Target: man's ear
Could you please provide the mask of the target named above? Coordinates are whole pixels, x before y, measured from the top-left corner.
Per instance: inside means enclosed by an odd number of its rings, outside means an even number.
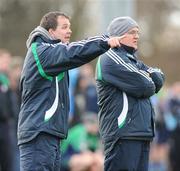
[[[53,37],[54,33],[54,31],[51,27],[48,31],[51,36]]]

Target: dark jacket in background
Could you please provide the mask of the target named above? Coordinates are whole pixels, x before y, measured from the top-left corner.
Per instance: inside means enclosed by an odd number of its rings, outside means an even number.
[[[10,97],[11,93],[10,89],[9,88],[9,84],[5,81],[1,79],[0,80],[0,170],[5,171],[13,171],[13,160],[12,135],[12,127],[11,127],[13,116],[12,109],[12,105]],[[7,80],[8,80],[8,76],[7,78],[6,75],[2,73],[0,73],[1,76]]]

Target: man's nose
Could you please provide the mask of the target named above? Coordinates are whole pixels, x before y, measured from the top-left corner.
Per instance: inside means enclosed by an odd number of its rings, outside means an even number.
[[[72,31],[69,27],[68,33],[72,34]]]
[[[137,39],[139,39],[139,34],[138,33],[133,36]]]

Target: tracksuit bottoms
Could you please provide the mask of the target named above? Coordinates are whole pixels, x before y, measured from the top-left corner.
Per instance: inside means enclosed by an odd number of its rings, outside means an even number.
[[[149,152],[150,146],[150,141],[132,140],[118,140],[114,145],[113,147],[105,156],[104,171],[148,171]]]
[[[19,146],[20,152],[20,171],[60,171],[60,140],[58,137],[45,133],[41,132],[43,133],[39,133],[34,139],[29,142],[22,144]]]

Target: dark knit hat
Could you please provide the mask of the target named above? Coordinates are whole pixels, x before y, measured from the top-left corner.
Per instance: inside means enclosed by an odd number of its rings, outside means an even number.
[[[114,19],[113,19],[111,23],[109,25],[107,29],[107,34],[108,32],[109,36],[120,36],[126,33],[131,29],[135,27],[139,27],[136,21],[134,20],[130,17],[118,17]]]

